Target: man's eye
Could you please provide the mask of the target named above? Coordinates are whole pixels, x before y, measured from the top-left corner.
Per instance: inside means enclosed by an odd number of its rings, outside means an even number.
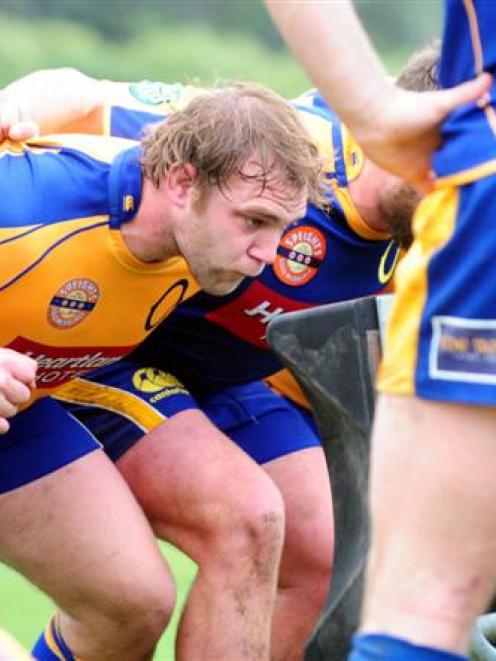
[[[263,223],[262,221],[254,218],[245,218],[245,223],[248,229],[253,230],[260,229],[258,228],[262,227]]]

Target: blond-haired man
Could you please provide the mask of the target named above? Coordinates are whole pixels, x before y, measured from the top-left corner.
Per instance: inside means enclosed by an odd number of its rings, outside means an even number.
[[[6,139],[0,146],[2,224],[0,228],[2,320],[2,347],[35,359],[39,366],[29,402],[24,401],[26,392],[15,394],[0,382],[1,393],[15,401],[3,411],[11,428],[1,437],[0,557],[49,594],[60,607],[60,615],[52,622],[45,652],[55,658],[120,659],[148,659],[169,619],[175,597],[171,576],[157,549],[150,528],[125,483],[91,436],[49,396],[61,385],[100,366],[112,364],[145,338],[178,302],[192,295],[200,286],[217,295],[233,290],[243,277],[257,274],[274,256],[281,230],[303,212],[308,195],[320,195],[320,163],[314,147],[295,115],[277,95],[257,86],[233,86],[210,91],[152,132],[142,143],[86,136],[46,137],[19,144]],[[241,596],[242,608],[234,614],[228,658],[262,659],[268,656],[270,620],[283,532],[283,507],[259,512],[266,524],[266,538],[254,565],[255,580],[254,599]],[[31,362],[20,383],[31,387]],[[270,134],[281,133],[281,142],[266,137]]]

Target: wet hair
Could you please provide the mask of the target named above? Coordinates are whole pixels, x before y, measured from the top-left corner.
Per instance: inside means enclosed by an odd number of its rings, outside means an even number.
[[[143,140],[142,166],[145,176],[157,186],[171,165],[176,163],[193,165],[196,169],[198,190],[203,193],[214,186],[224,190],[233,176],[248,177],[243,172],[243,166],[253,157],[260,166],[260,171],[254,178],[259,181],[262,189],[275,180],[283,182],[290,195],[304,193],[310,201],[320,205],[324,203],[324,177],[322,163],[317,149],[300,120],[297,113],[281,96],[265,87],[254,84],[234,84],[220,86],[205,90],[191,100],[183,109],[176,112],[167,119],[149,128]]]
[[[422,49],[414,53],[410,58],[396,80],[396,85],[406,90],[419,92],[426,91],[434,91],[440,88],[438,76],[438,70],[440,55],[440,48],[441,42],[437,40]]]

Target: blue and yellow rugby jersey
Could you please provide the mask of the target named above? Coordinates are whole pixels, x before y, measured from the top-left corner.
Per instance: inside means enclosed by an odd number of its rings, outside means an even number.
[[[198,290],[182,258],[175,258],[158,263],[144,264],[130,253],[122,238],[120,225],[133,217],[140,203],[142,179],[139,161],[139,146],[128,140],[82,136],[36,138],[24,146],[7,141],[0,145],[0,249],[1,345],[24,353],[36,359],[39,365],[35,397],[48,395],[66,381],[113,362],[129,352],[150,333],[179,300]]]
[[[445,25],[439,73],[442,87],[450,87],[470,79],[484,71],[490,72],[496,77],[496,41],[494,37],[496,22],[496,3],[492,0],[445,0]],[[434,157],[433,162],[434,169],[442,184],[447,183],[456,185],[480,178],[496,171],[496,80],[494,81],[486,108],[480,108],[474,103],[463,106],[452,113],[445,122],[442,128],[443,144]]]
[[[181,379],[193,392],[214,389],[259,379],[278,371],[282,366],[267,346],[265,335],[268,322],[275,316],[287,311],[302,309],[380,292],[389,284],[398,256],[398,250],[387,234],[371,230],[359,215],[348,193],[347,184],[360,174],[364,162],[362,152],[317,92],[311,90],[293,102],[327,162],[327,172],[330,186],[328,214],[310,205],[305,216],[283,234],[274,267],[266,267],[259,278],[245,280],[236,291],[226,297],[216,297],[200,292],[176,310],[133,355],[140,362],[162,367]],[[139,135],[143,124],[162,119],[167,111],[189,101],[197,90],[148,82],[137,86],[116,84],[115,94],[107,82],[106,126],[113,133],[130,138]]]

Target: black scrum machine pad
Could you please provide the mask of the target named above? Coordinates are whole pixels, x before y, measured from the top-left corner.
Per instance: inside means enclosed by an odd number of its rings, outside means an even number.
[[[305,651],[305,661],[344,661],[348,652],[350,638],[358,623],[366,555],[369,541],[368,509],[367,498],[369,458],[369,438],[373,415],[374,397],[373,385],[380,352],[382,330],[393,296],[363,298],[282,315],[271,322],[267,331],[270,345],[299,382],[312,405],[323,443],[332,486],[335,523],[335,549],[334,572],[325,607]]]

